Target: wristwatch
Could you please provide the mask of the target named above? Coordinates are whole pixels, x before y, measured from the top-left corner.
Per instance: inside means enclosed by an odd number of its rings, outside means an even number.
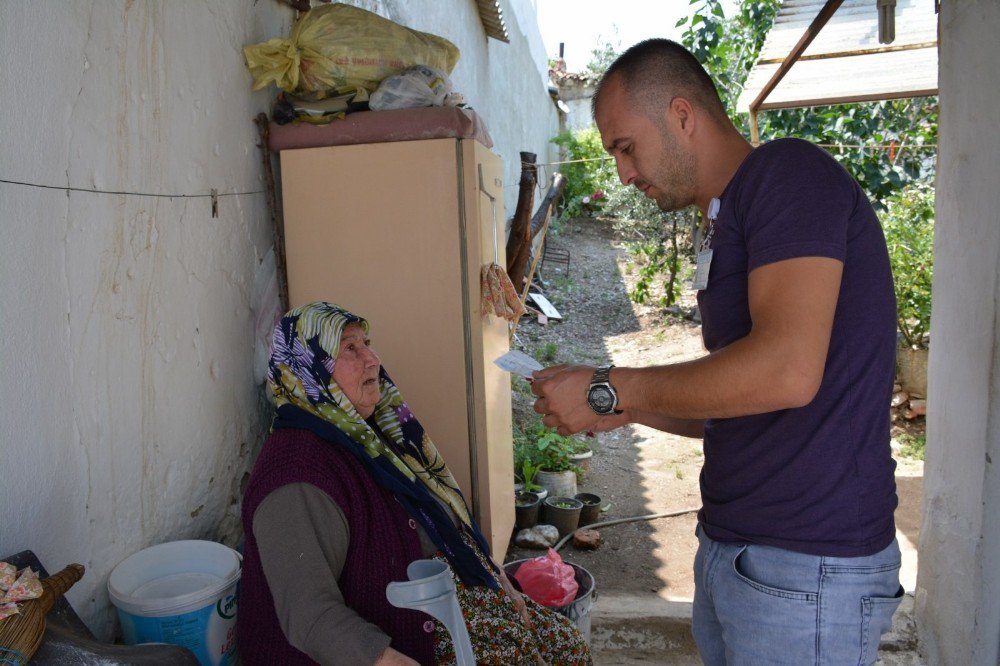
[[[609,373],[612,365],[597,368],[594,374],[587,393],[587,402],[594,412],[601,415],[618,414],[623,413],[617,408],[618,402],[618,395],[614,387],[610,384]]]

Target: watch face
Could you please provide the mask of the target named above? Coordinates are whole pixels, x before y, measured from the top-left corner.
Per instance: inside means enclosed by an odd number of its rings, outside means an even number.
[[[588,396],[588,401],[595,412],[602,413],[608,413],[612,411],[612,407],[614,403],[614,397],[610,389],[605,386],[595,386],[590,389]]]

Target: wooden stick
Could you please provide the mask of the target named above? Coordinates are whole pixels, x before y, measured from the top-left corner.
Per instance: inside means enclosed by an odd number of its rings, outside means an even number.
[[[525,275],[525,270],[530,255],[531,237],[530,231],[531,213],[533,207],[534,189],[537,179],[536,154],[528,152],[520,152],[522,167],[519,188],[519,194],[506,247],[507,271],[508,276],[515,288],[519,290]]]
[[[551,206],[545,213],[543,221],[539,232],[540,236],[539,251],[533,259],[520,298],[522,309],[524,309],[526,301],[539,260],[544,252],[544,248],[545,238],[551,216]],[[520,319],[519,318],[513,322],[510,330],[508,343],[512,342]]]
[[[283,216],[277,201],[276,187],[269,146],[269,121],[265,113],[260,113],[255,117],[254,121],[258,128],[267,192],[267,197],[272,226],[279,295],[282,313],[289,311],[289,298],[285,258]]]

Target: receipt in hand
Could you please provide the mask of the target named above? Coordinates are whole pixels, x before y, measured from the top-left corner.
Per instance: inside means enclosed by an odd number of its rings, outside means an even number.
[[[512,350],[498,358],[494,361],[501,369],[521,376],[530,380],[533,371],[540,370],[544,367],[533,358],[518,350]]]

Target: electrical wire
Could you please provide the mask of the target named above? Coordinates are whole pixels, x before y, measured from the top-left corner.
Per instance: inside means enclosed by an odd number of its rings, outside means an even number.
[[[266,190],[260,190],[237,192],[215,192],[191,194],[172,194],[117,191],[84,188],[69,186],[59,186],[4,179],[0,179],[0,183],[38,188],[98,194],[105,194],[144,197],[171,198],[213,198],[259,194],[266,193]]]

